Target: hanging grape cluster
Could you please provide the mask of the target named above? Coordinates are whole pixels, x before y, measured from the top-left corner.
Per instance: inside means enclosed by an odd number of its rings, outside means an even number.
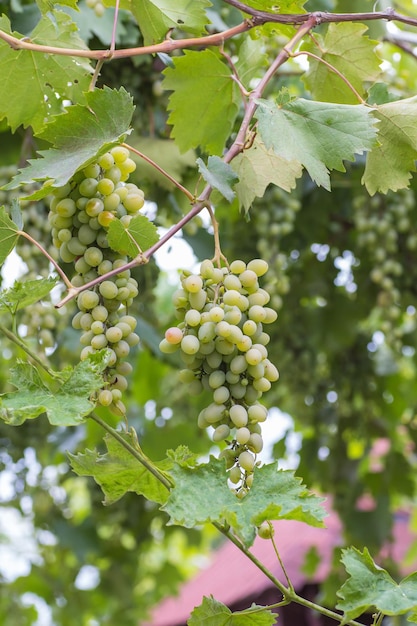
[[[51,202],[49,218],[52,228],[52,238],[63,262],[73,264],[76,273],[72,278],[72,285],[80,287],[113,270],[123,267],[129,259],[110,248],[107,238],[108,225],[115,219],[119,219],[126,228],[144,204],[144,193],[134,184],[126,182],[135,165],[128,150],[122,146],[117,146],[80,171],[63,187],[57,189]],[[131,349],[140,340],[135,332],[136,320],[127,310],[138,293],[138,282],[131,277],[130,270],[122,270],[110,279],[104,279],[93,288],[82,291],[77,298],[78,311],[73,318],[72,324],[75,329],[83,331],[80,341],[83,346],[80,360],[85,360],[89,354],[108,348],[109,363],[104,375],[105,383],[97,398],[101,405],[110,407],[116,414],[123,415],[126,409],[121,399],[122,393],[127,387],[126,375],[131,372],[131,365],[125,360]]]
[[[403,190],[394,194],[390,193],[385,196],[377,195],[369,199],[362,195],[354,199],[354,221],[358,234],[357,241],[358,247],[367,252],[371,266],[370,280],[379,287],[376,304],[369,317],[370,330],[381,330],[384,334],[386,343],[395,349],[401,349],[403,333],[409,331],[409,325],[402,309],[401,294],[407,288],[408,275],[414,284],[415,251],[417,247],[417,238],[411,227],[414,219],[415,201],[413,191]],[[403,272],[409,264],[411,271]]]
[[[260,288],[258,279],[268,271],[268,265],[263,259],[255,259],[246,264],[240,260],[235,260],[227,267],[215,267],[210,260],[202,261],[199,275],[183,271],[181,276],[182,288],[174,292],[173,301],[180,322],[177,326],[169,328],[160,344],[161,352],[170,353],[180,350],[185,367],[180,373],[181,382],[188,383],[191,394],[198,394],[204,390],[212,392],[212,402],[198,415],[198,424],[200,428],[214,427],[213,442],[226,441],[231,445],[222,454],[226,457],[230,481],[235,485],[239,494],[243,495],[252,484],[256,455],[262,450],[263,444],[260,424],[267,419],[267,410],[259,401],[263,393],[269,390],[272,382],[278,380],[278,370],[269,360],[266,346],[270,337],[264,330],[264,325],[272,323],[278,318],[276,312],[267,305],[270,299],[268,292]]]

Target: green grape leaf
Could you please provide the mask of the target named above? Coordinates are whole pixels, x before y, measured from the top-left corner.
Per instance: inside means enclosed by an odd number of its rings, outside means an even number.
[[[24,225],[23,216],[20,206],[19,201],[15,198],[13,198],[11,203],[10,214],[11,219],[19,230],[22,230]]]
[[[67,108],[67,112],[54,117],[39,135],[41,139],[53,144],[53,148],[39,152],[40,158],[29,161],[29,165],[22,170],[4,189],[12,189],[20,185],[34,181],[46,181],[41,189],[28,197],[34,199],[39,199],[49,194],[52,188],[60,187],[66,184],[78,169],[86,166],[114,145],[123,140],[128,132],[134,108],[131,96],[124,89],[114,90],[104,87],[104,89],[97,89],[86,94],[87,106],[77,104]]]
[[[0,209],[0,264],[3,263],[15,246],[19,236],[16,224],[11,220],[3,205]]]
[[[343,160],[354,160],[354,156],[372,148],[375,143],[377,132],[374,119],[369,108],[363,105],[345,105],[319,102],[297,99],[278,106],[266,100],[259,100],[259,107],[256,114],[259,121],[259,132],[267,148],[272,148],[279,155],[288,160],[296,160],[304,166],[312,179],[318,185],[330,190],[329,170],[345,171]]]
[[[195,153],[193,149],[181,154],[174,141],[152,137],[130,137],[128,143],[151,159],[177,181],[181,182],[184,171],[195,166]],[[132,158],[134,158],[138,166],[137,170],[140,174],[141,179],[145,178],[155,182],[162,187],[171,190],[177,187],[171,181],[148,162],[132,153]]]
[[[267,186],[272,183],[288,192],[290,192],[296,185],[296,179],[302,175],[302,165],[297,161],[288,160],[278,155],[271,149],[267,149],[265,145],[260,139],[256,137],[251,147],[245,150],[233,160],[233,168],[239,176],[239,181],[235,188],[240,205],[244,207],[245,211],[248,211],[255,197],[263,197]]]
[[[379,120],[378,129],[378,144],[367,156],[365,171],[362,180],[371,196],[378,192],[385,193],[389,190],[395,191],[408,186],[411,178],[411,173],[416,171],[415,161],[417,157],[417,96],[414,97],[381,105],[375,111],[375,117]]]
[[[381,72],[380,67],[380,60],[375,52],[375,48],[378,42],[371,40],[363,34],[369,29],[364,25],[352,23],[342,23],[338,24],[330,24],[325,38],[319,38],[320,47],[318,51],[316,46],[308,45],[308,49],[340,72],[350,83],[363,98],[366,91],[364,85],[365,80],[372,83],[377,80]],[[359,100],[343,79],[322,62],[309,56],[309,70],[303,77],[315,100],[348,104],[356,104]]]
[[[206,12],[206,8],[211,6],[210,0],[175,0],[175,3],[170,0],[131,0],[131,10],[137,21],[140,29],[144,38],[144,44],[147,45],[158,43],[163,40],[171,29],[178,29],[198,36],[205,32],[206,26],[210,21]]]
[[[322,499],[309,492],[294,475],[292,471],[277,470],[275,462],[256,469],[253,489],[240,501],[227,485],[227,477],[223,461],[211,458],[209,464],[202,464],[194,468],[175,465],[170,472],[176,484],[163,508],[171,516],[170,524],[178,524],[189,528],[204,522],[215,521],[229,524],[237,536],[249,547],[255,539],[257,526],[266,520],[291,519],[301,521],[314,526],[322,526],[326,512],[321,505]]]
[[[232,202],[235,196],[236,195],[231,186],[239,178],[237,173],[233,170],[231,166],[223,161],[219,156],[209,156],[208,158],[207,167],[201,158],[196,159],[199,171],[206,182],[221,193],[229,202]]]
[[[407,619],[407,621],[414,624],[417,624],[417,612],[413,612]]]
[[[88,450],[77,455],[69,454],[70,461],[73,471],[80,476],[92,476],[96,482],[101,488],[105,496],[104,505],[112,505],[128,492],[132,492],[144,496],[149,500],[160,503],[165,502],[168,494],[167,488],[118,441],[109,434],[104,439],[107,450],[106,454],[101,454],[96,451]],[[119,433],[123,440],[135,449],[136,443],[135,438],[132,433]],[[168,469],[172,463],[167,461],[152,464],[161,470]]]
[[[109,225],[107,237],[110,247],[117,252],[128,255],[129,257],[134,258],[141,252],[146,250],[159,240],[159,236],[155,225],[145,216],[138,215],[131,220],[128,228],[124,227],[120,220],[113,220]]]
[[[187,626],[200,626],[204,624],[204,626],[271,626],[276,623],[277,615],[269,610],[260,606],[253,604],[250,608],[240,611],[233,612],[224,604],[216,600],[213,596],[208,597],[204,596],[202,604],[192,610],[190,618],[187,622]]]
[[[344,551],[341,559],[350,576],[337,593],[341,600],[336,607],[344,612],[344,618],[342,622],[342,626],[366,611],[375,609],[385,615],[399,615],[411,610],[417,610],[417,573],[411,574],[398,583],[392,578],[386,570],[376,565],[366,547],[362,553],[352,546]]]
[[[250,89],[252,79],[259,76],[261,71],[267,64],[267,55],[265,49],[265,45],[263,39],[253,39],[249,37],[245,38],[239,49],[239,56],[235,66],[240,82],[248,89]]]
[[[18,363],[11,371],[10,383],[16,387],[18,391],[3,394],[0,398],[0,417],[7,423],[11,425],[20,425],[29,419],[33,419],[45,413],[51,425],[60,426],[74,426],[84,421],[94,408],[95,403],[89,399],[92,394],[103,386],[102,372],[107,365],[108,359],[105,350],[102,355],[96,355],[81,362],[76,367],[67,369],[62,373],[60,385],[50,389],[42,379],[37,369],[29,363]]]
[[[0,74],[2,78],[2,87],[0,91],[0,119],[5,117],[13,131],[19,126],[32,126],[36,134],[40,131],[48,117],[60,113],[63,108],[63,100],[67,99],[75,103],[84,101],[85,97],[83,92],[87,91],[91,78],[92,69],[88,60],[79,58],[76,63],[72,57],[62,55],[42,54],[26,50],[15,51],[4,41],[0,41]],[[68,15],[62,12],[56,12],[53,17],[49,15],[43,16],[29,37],[33,43],[83,50],[87,49],[84,42],[78,36],[76,26]],[[11,33],[10,23],[7,17],[3,16],[0,19],[0,29],[19,38],[23,37],[17,33]]]
[[[11,288],[6,289],[0,292],[0,312],[9,312],[13,313],[30,305],[46,297],[57,284],[59,281],[58,277],[50,277],[20,282],[22,281],[16,281]]]
[[[186,50],[183,56],[174,58],[175,68],[167,67],[164,71],[165,78],[163,83],[164,89],[173,91],[169,98],[169,107],[171,113],[167,121],[173,125],[172,135],[182,152],[200,146],[206,151],[214,154],[222,152],[227,138],[230,134],[238,112],[239,98],[239,89],[232,77],[231,70],[216,53],[211,50],[207,49],[200,52]]]
[[[38,5],[39,9],[42,13],[47,13],[54,10],[57,5],[62,5],[67,6],[74,9],[77,9],[77,4],[78,0],[36,0],[36,4]]]

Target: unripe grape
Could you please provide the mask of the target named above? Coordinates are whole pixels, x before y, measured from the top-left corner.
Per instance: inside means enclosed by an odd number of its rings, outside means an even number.
[[[234,274],[240,274],[244,271],[246,270],[246,265],[243,261],[239,260],[234,260],[230,265],[230,271]]]
[[[249,449],[251,450],[255,453],[259,453],[262,451],[263,447],[263,440],[261,435],[257,433],[252,433],[247,443]]]
[[[248,451],[243,451],[245,452],[240,453],[238,459],[238,463],[240,467],[244,470],[248,472],[252,472],[255,464],[255,460],[252,454]]]
[[[190,355],[196,354],[198,352],[200,345],[199,339],[192,335],[185,335],[181,341],[181,348],[184,353]]]
[[[250,430],[246,427],[241,427],[236,430],[235,437],[236,441],[241,445],[244,445],[249,441],[251,434]]]
[[[235,466],[230,469],[228,477],[230,481],[234,484],[235,484],[239,483],[242,477],[241,472],[241,470],[239,466]]]
[[[272,526],[269,521],[264,521],[258,528],[258,536],[263,539],[270,539],[272,538],[274,534],[274,530]]]
[[[98,397],[98,402],[103,406],[110,406],[110,405],[113,401],[113,396],[111,391],[107,389],[100,391]]]
[[[248,419],[248,413],[246,409],[242,405],[236,404],[231,406],[229,410],[229,415],[234,425],[238,428],[240,428],[247,425]]]
[[[221,370],[218,370],[211,373],[208,379],[209,387],[213,390],[223,386],[224,383],[226,378],[225,372]]]
[[[226,424],[222,424],[218,426],[217,426],[213,434],[212,438],[214,442],[219,442],[225,440],[230,434],[230,429]]]

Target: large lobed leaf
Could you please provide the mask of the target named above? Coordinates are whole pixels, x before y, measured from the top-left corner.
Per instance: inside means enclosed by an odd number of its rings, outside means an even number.
[[[210,0],[175,0],[175,3],[171,0],[131,0],[130,5],[131,10],[137,21],[143,36],[145,45],[157,43],[163,40],[171,29],[178,29],[193,34],[197,36],[203,34],[210,21],[207,16],[206,9],[211,6]]]
[[[265,520],[292,519],[301,521],[314,526],[322,526],[326,512],[321,505],[322,499],[309,492],[301,483],[301,479],[295,477],[292,471],[277,470],[275,462],[256,469],[254,485],[248,494],[240,501],[227,485],[227,477],[223,461],[211,458],[209,463],[187,468],[182,463],[174,465],[170,472],[174,479],[175,486],[163,508],[170,516],[170,523],[191,527],[204,522],[213,522],[228,523],[239,538],[249,547],[254,541],[257,527]]]
[[[204,624],[204,626],[271,626],[276,623],[277,615],[265,608],[254,604],[248,609],[241,611],[233,612],[225,605],[217,600],[212,596],[208,597],[204,597],[202,604],[194,609],[187,623],[188,626],[200,626]]]
[[[38,199],[49,194],[52,187],[60,187],[66,184],[78,169],[85,166],[113,145],[122,141],[128,132],[134,108],[131,96],[123,89],[113,90],[106,87],[102,90],[98,89],[86,94],[86,105],[75,105],[68,107],[67,112],[54,117],[38,137],[52,144],[53,148],[39,152],[40,158],[31,161],[5,188],[9,189],[34,181],[46,181],[42,189],[29,197]]]
[[[167,488],[151,473],[119,442],[110,435],[105,435],[105,442],[108,451],[103,455],[95,451],[87,450],[76,455],[69,454],[71,465],[74,471],[81,476],[92,476],[97,483],[102,489],[105,496],[104,504],[109,505],[117,501],[129,491],[144,496],[149,500],[160,503],[165,502],[168,494]],[[134,447],[135,443],[131,433],[119,433],[125,441]],[[167,469],[172,464],[171,460],[153,464],[161,470]]]
[[[344,105],[309,101],[301,98],[278,105],[265,100],[260,100],[256,115],[259,121],[259,132],[267,148],[272,148],[276,154],[288,160],[296,160],[305,167],[313,181],[330,191],[329,170],[345,171],[343,160],[354,160],[354,156],[372,148],[375,144],[377,132],[375,126],[376,122],[371,109],[363,105]]]
[[[0,40],[0,72],[1,78],[0,101],[0,119],[5,117],[13,131],[20,125],[32,127],[36,133],[40,131],[50,116],[59,113],[62,109],[62,101],[65,97],[73,102],[84,102],[84,93],[88,88],[91,78],[92,68],[87,60],[60,55],[44,54],[27,50],[14,51],[5,41]],[[31,34],[32,43],[83,50],[87,49],[84,43],[77,34],[77,28],[68,15],[62,12],[57,12],[53,15],[44,15]],[[10,21],[3,15],[0,19],[0,29],[21,39],[23,37],[17,33],[11,33]]]
[[[361,552],[353,547],[343,551],[342,561],[350,577],[342,586],[337,594],[341,599],[337,606],[344,614],[343,625],[370,609],[379,611],[385,615],[399,615],[411,610],[417,611],[417,573],[411,574],[398,583],[390,576],[386,570],[376,565],[366,548]]]
[[[19,363],[10,371],[10,382],[18,391],[4,394],[0,397],[0,417],[7,423],[11,425],[20,425],[29,419],[33,419],[45,413],[50,423],[57,426],[73,426],[82,422],[94,409],[95,403],[89,399],[92,394],[103,386],[102,371],[107,365],[107,360],[104,354],[95,356],[79,363],[75,368],[69,368],[62,374],[63,382],[59,386],[55,385],[51,388],[43,381],[37,369],[29,363]]]
[[[409,185],[412,172],[416,171],[415,162],[417,158],[417,96],[414,97],[381,105],[375,109],[375,117],[379,120],[378,129],[378,144],[368,155],[363,180],[368,192],[372,195],[378,191],[384,193],[390,190],[396,191]]]
[[[165,78],[163,85],[165,89],[174,91],[169,98],[169,108],[171,113],[167,121],[173,125],[172,136],[182,152],[201,146],[203,150],[213,154],[222,152],[227,138],[230,134],[238,112],[239,98],[239,89],[232,77],[231,70],[213,50],[208,49],[200,52],[192,51],[185,51],[184,55],[173,59],[175,67],[167,67],[164,71]]]
[[[325,37],[317,36],[320,46],[319,51],[315,46],[309,45],[308,49],[336,69],[345,77],[361,96],[365,97],[366,89],[365,82],[374,83],[380,74],[380,60],[375,51],[377,42],[369,39],[365,34],[368,29],[364,24],[344,23],[330,24]],[[309,69],[304,79],[313,96],[317,100],[336,103],[357,104],[357,97],[343,79],[322,62],[314,58],[309,57]]]

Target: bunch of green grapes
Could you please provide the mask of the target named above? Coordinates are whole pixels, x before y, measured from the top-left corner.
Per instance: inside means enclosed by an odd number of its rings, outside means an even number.
[[[372,267],[369,275],[372,282],[376,284],[379,289],[376,304],[370,317],[378,323],[379,329],[384,333],[386,342],[393,347],[400,348],[402,310],[401,305],[401,293],[404,287],[404,270],[406,258],[417,249],[417,238],[411,228],[414,219],[411,214],[415,207],[414,196],[412,190],[404,190],[395,194],[390,193],[385,196],[377,195],[369,199],[363,196],[355,197],[353,218],[355,226],[358,232],[357,241],[358,247],[366,252]]]
[[[260,288],[258,279],[268,271],[268,265],[263,259],[254,259],[247,264],[240,260],[235,260],[227,267],[215,267],[210,260],[202,261],[199,275],[183,271],[181,276],[182,288],[174,292],[173,301],[180,322],[177,326],[169,328],[160,344],[161,352],[170,353],[180,350],[185,367],[180,373],[181,382],[188,383],[191,394],[198,394],[204,390],[212,392],[212,402],[198,415],[198,424],[200,428],[214,427],[213,442],[229,441],[229,448],[223,451],[229,471],[229,479],[236,487],[238,494],[243,495],[252,484],[256,455],[262,450],[263,444],[260,424],[267,419],[267,410],[259,401],[263,393],[269,390],[272,382],[278,379],[278,371],[268,358],[267,345],[270,337],[264,330],[264,325],[273,323],[277,317],[276,311],[267,306],[270,298],[268,292]]]
[[[110,248],[107,238],[107,229],[112,220],[119,219],[125,227],[144,205],[144,194],[136,185],[126,182],[135,165],[127,149],[122,146],[117,146],[80,171],[64,186],[55,191],[51,202],[49,218],[52,228],[52,240],[58,249],[61,260],[66,263],[72,263],[76,272],[72,279],[73,286],[80,287],[115,269],[121,268],[119,273],[109,279],[105,279],[93,288],[82,291],[77,298],[78,311],[73,318],[72,324],[75,329],[83,331],[80,341],[83,346],[80,357],[83,361],[92,353],[107,348],[109,355],[109,364],[104,374],[104,385],[97,398],[98,402],[120,415],[125,414],[125,407],[121,399],[122,393],[127,387],[126,375],[132,370],[130,364],[125,360],[129,354],[130,348],[138,343],[140,337],[135,333],[136,319],[127,312],[138,292],[138,283],[131,275],[129,270],[122,270],[128,259]]]
[[[280,309],[282,305],[282,296],[289,291],[289,280],[285,270],[288,264],[287,254],[282,251],[281,239],[289,234],[294,230],[296,217],[301,205],[298,199],[278,188],[273,188],[270,193],[271,197],[267,206],[255,208],[251,213],[251,220],[257,235],[257,250],[260,256],[267,261],[271,270],[269,279],[264,288],[271,294],[271,303],[275,309]]]

